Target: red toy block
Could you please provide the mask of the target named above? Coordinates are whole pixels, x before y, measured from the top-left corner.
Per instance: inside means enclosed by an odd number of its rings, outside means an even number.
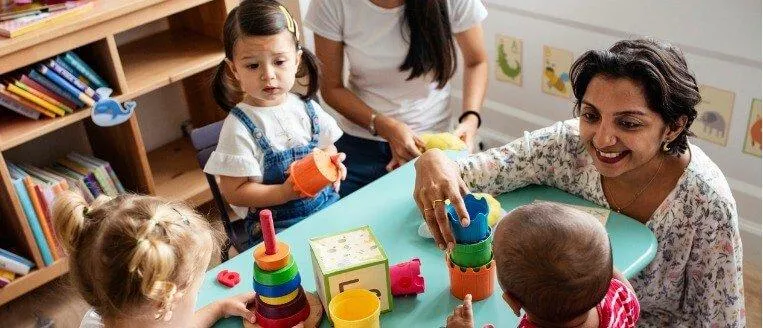
[[[412,260],[396,264],[390,268],[391,292],[393,296],[413,295],[425,292],[425,286],[424,279],[421,275],[420,267],[422,262],[417,258],[413,258]]]
[[[217,281],[221,284],[230,288],[235,286],[236,285],[240,282],[240,274],[234,271],[222,270],[217,275]]]

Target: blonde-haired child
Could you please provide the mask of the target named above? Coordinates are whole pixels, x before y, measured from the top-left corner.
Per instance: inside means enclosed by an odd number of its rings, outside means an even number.
[[[212,93],[217,104],[229,114],[223,124],[216,150],[211,155],[203,171],[220,177],[220,190],[238,215],[244,218],[250,236],[248,245],[259,242],[258,211],[265,207],[272,211],[276,228],[286,228],[337,201],[340,180],[309,197],[296,191],[289,170],[291,164],[309,154],[316,148],[328,151],[339,170],[338,174],[343,181],[347,171],[342,163],[345,155],[337,152],[334,143],[343,134],[335,120],[323,110],[315,100],[320,72],[317,57],[301,45],[298,25],[288,10],[276,0],[244,0],[227,15],[222,36],[226,58],[219,64],[212,86]],[[300,95],[291,92],[297,77],[306,77],[308,81],[306,94]]]
[[[254,299],[254,293],[243,294],[213,303],[194,313],[195,303],[205,270],[218,246],[215,232],[204,218],[185,205],[165,201],[160,198],[127,194],[112,198],[101,195],[90,207],[81,195],[68,191],[58,197],[53,207],[54,225],[69,255],[70,278],[76,289],[98,315],[88,314],[80,327],[208,327],[224,316],[242,316],[253,323],[255,316],[245,305]]]

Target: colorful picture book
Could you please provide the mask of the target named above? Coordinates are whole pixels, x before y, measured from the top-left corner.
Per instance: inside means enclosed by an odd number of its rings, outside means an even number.
[[[71,153],[66,156],[57,160],[49,166],[44,168],[22,163],[7,163],[18,199],[31,230],[35,241],[43,259],[43,263],[47,266],[66,256],[54,227],[52,215],[52,208],[57,195],[67,190],[73,191],[83,196],[87,202],[91,202],[101,194],[112,196],[125,192],[124,188],[109,163],[89,155]],[[18,267],[3,267],[3,253],[0,249],[0,268],[20,274],[26,273]]]
[[[39,8],[33,14],[27,15],[18,15],[14,18],[0,21],[0,36],[8,38],[13,38],[24,34],[42,29],[63,22],[70,21],[87,12],[93,9],[94,5],[93,1],[84,0],[78,1],[67,1],[63,7],[56,7],[55,10]]]
[[[0,110],[9,110],[27,118],[33,119],[62,117],[86,106],[93,106],[100,97],[96,94],[95,90],[100,87],[108,87],[104,80],[86,63],[78,55],[70,51],[32,66],[28,70],[21,73],[7,75],[2,77],[3,84],[0,84]]]

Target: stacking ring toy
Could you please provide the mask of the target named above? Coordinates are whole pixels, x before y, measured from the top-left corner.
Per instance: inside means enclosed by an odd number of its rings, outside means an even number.
[[[276,271],[265,271],[261,269],[256,265],[254,265],[254,279],[257,283],[270,286],[275,286],[283,284],[293,279],[298,273],[298,267],[292,258],[290,257],[288,264],[284,267]]]
[[[255,308],[257,312],[270,319],[283,319],[294,315],[300,312],[304,307],[308,307],[308,303],[304,291],[299,287],[297,297],[290,302],[280,305],[275,306],[264,303],[257,299],[256,300]]]
[[[275,271],[287,266],[290,260],[290,248],[287,244],[277,240],[275,254],[270,255],[266,253],[266,247],[263,245],[256,247],[254,251],[254,258],[256,263],[261,269],[269,271]]]
[[[310,313],[310,306],[304,306],[298,313],[289,317],[284,318],[280,319],[274,319],[268,318],[263,315],[258,311],[255,311],[256,320],[257,324],[261,327],[288,328],[290,328],[304,321],[309,317]]]
[[[295,299],[298,295],[301,289],[300,288],[286,295],[279,297],[269,297],[258,295],[257,296],[263,303],[275,306],[282,305],[291,301]]]
[[[293,279],[283,284],[276,286],[270,286],[261,284],[254,280],[253,285],[256,293],[267,297],[279,297],[284,296],[291,293],[295,290],[299,288],[301,284],[301,279],[298,273]]]

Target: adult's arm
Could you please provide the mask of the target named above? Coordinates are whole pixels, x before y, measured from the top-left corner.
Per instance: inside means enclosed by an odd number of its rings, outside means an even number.
[[[321,95],[326,103],[346,118],[360,126],[368,127],[375,111],[350,90],[345,87],[342,76],[344,61],[344,47],[342,43],[315,34],[315,41],[316,55],[322,63],[323,77],[321,83]],[[383,115],[377,115],[374,123],[378,134],[390,143],[392,150],[394,164],[402,164],[420,155],[419,147],[424,145],[423,141],[404,123]],[[388,165],[388,169],[393,168]]]
[[[485,50],[482,24],[478,24],[467,30],[454,35],[463,57],[464,66],[463,77],[463,98],[462,111],[474,111],[479,113],[482,106],[487,86],[488,57]],[[456,128],[454,133],[463,140],[469,147],[471,153],[474,149],[474,139],[478,126],[478,120],[476,116],[472,115],[468,115],[464,119]]]
[[[701,214],[702,218],[697,220],[695,234],[685,272],[686,281],[685,296],[682,307],[685,316],[681,320],[690,326],[697,326],[741,327],[745,326],[745,305],[743,292],[742,251],[741,240],[738,229],[738,218],[735,204],[731,201],[719,201],[715,204],[708,207],[709,212]]]

